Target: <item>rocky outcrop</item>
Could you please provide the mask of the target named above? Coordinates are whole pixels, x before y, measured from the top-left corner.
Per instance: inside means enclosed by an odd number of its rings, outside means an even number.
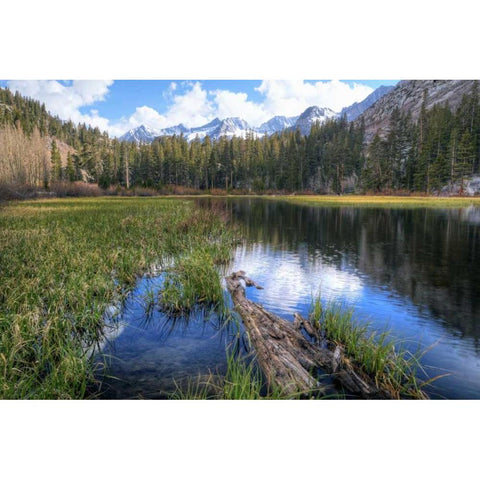
[[[480,175],[475,175],[465,179],[462,181],[457,182],[452,185],[448,185],[442,188],[440,192],[441,195],[462,195],[471,196],[480,195]]]

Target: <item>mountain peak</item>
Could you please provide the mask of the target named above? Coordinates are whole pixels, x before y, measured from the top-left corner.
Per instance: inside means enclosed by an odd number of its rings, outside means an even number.
[[[339,115],[328,107],[311,106],[306,109],[298,118],[293,128],[300,130],[303,135],[307,135],[310,131],[312,124],[318,121],[318,122],[323,123],[327,120],[333,118],[335,118]]]
[[[121,135],[120,140],[128,141],[138,143],[149,143],[158,135],[157,131],[146,126],[142,124],[138,127],[131,129],[122,136]]]
[[[261,124],[256,130],[259,133],[270,135],[272,134],[294,126],[299,117],[290,117],[282,116],[278,115],[273,117],[269,120]]]

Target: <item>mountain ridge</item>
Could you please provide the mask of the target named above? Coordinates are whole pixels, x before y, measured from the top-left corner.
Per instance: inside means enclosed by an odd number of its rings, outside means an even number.
[[[142,125],[125,133],[119,139],[139,143],[150,143],[157,137],[169,135],[183,135],[191,142],[197,137],[201,140],[207,136],[216,140],[222,136],[229,138],[236,136],[244,137],[249,133],[258,136],[269,135],[286,130],[299,130],[304,135],[309,134],[312,124],[318,122],[323,123],[330,119],[338,118],[345,115],[350,122],[357,119],[364,111],[395,87],[381,86],[375,90],[361,102],[356,102],[350,106],[345,108],[340,112],[336,112],[329,108],[313,105],[304,110],[300,115],[291,117],[280,115],[275,116],[263,123],[258,127],[252,127],[244,120],[239,117],[229,117],[222,119],[216,118],[202,126],[190,128],[180,124],[162,129],[155,129]]]

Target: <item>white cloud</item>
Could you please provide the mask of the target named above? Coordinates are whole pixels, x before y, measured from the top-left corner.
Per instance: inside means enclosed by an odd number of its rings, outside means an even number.
[[[210,93],[214,96],[214,101],[216,105],[216,114],[219,118],[234,117],[240,117],[247,121],[251,126],[257,126],[272,117],[265,109],[263,105],[248,100],[248,94],[241,92],[236,93],[226,90],[217,90]]]
[[[362,84],[355,83],[352,85],[336,80],[311,83],[300,80],[264,80],[256,90],[265,97],[263,104],[265,109],[272,115],[279,115],[294,116],[299,114],[310,106],[315,105],[322,107],[327,107],[338,112],[343,108],[361,100],[373,92],[372,88]]]
[[[173,102],[169,107],[165,115],[169,122],[172,122],[167,126],[172,126],[181,123],[188,127],[197,126],[202,125],[212,119],[215,114],[215,109],[212,103],[208,98],[208,92],[202,88],[200,82],[191,83],[191,88],[183,94],[178,94],[173,96]]]
[[[156,129],[166,128],[167,124],[167,119],[153,108],[146,106],[137,107],[134,113],[127,119],[123,118],[118,122],[110,126],[110,130],[117,131],[121,134],[130,129],[143,125]]]
[[[216,90],[208,92],[200,82],[183,81],[179,83],[171,82],[164,95],[168,105],[164,113],[146,105],[137,107],[131,115],[125,116],[114,122],[100,115],[97,109],[91,109],[88,114],[81,112],[81,108],[106,99],[113,81],[75,81],[68,83],[51,80],[28,81],[8,81],[9,89],[20,91],[22,95],[28,96],[44,102],[51,113],[65,120],[71,119],[74,123],[86,123],[108,131],[111,135],[120,136],[128,130],[143,125],[155,129],[161,129],[182,123],[188,127],[201,126],[214,118],[239,117],[244,119],[252,126],[256,126],[276,115],[294,116],[300,114],[309,106],[316,105],[330,108],[336,111],[357,101],[363,100],[374,89],[362,84],[349,84],[338,81],[329,81],[312,83],[303,81],[264,80],[256,90],[263,96],[260,102],[252,101],[245,92],[233,92],[229,90]]]

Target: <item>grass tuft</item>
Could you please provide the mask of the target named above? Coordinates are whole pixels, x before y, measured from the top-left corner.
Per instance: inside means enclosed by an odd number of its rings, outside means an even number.
[[[167,272],[164,282],[160,300],[161,307],[168,312],[178,314],[184,314],[189,312],[198,304],[214,307],[216,311],[223,311],[225,308],[224,293],[219,273],[214,264],[214,259],[209,251],[197,249],[183,257],[179,258],[174,268]]]
[[[390,392],[393,398],[427,398],[422,389],[426,384],[431,383],[434,379],[421,383],[418,379],[419,372],[424,373],[421,364],[421,359],[425,352],[412,353],[400,343],[391,338],[389,331],[379,332],[371,331],[368,324],[361,324],[353,319],[353,310],[345,307],[337,302],[332,302],[323,308],[319,296],[313,302],[309,318],[314,325],[320,328],[327,340],[343,347],[347,356],[355,362],[368,375],[375,379],[377,386]]]

